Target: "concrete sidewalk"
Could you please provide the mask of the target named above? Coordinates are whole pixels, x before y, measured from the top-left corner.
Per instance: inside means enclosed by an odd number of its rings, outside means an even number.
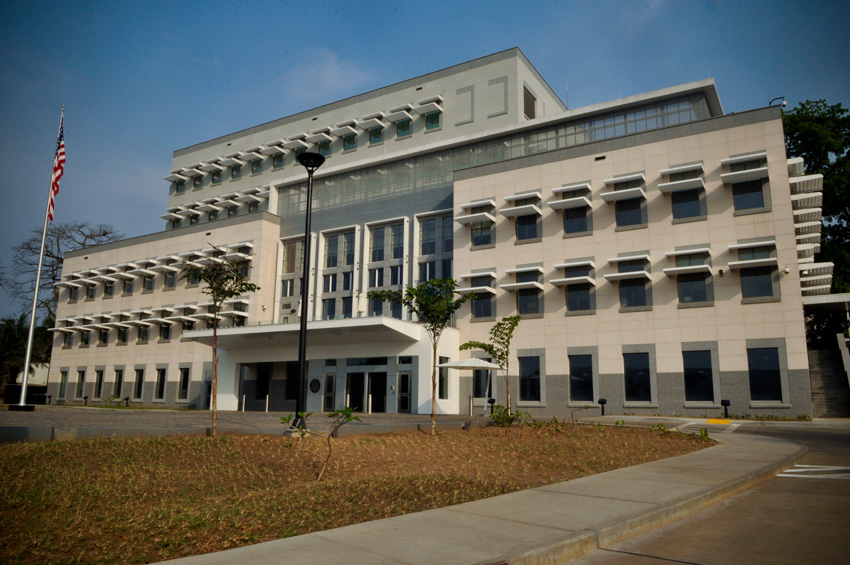
[[[320,563],[442,563],[560,563],[603,545],[608,545],[669,522],[736,492],[747,489],[788,467],[805,454],[807,449],[794,443],[763,436],[732,433],[738,424],[708,423],[704,420],[635,418],[634,425],[648,425],[649,420],[664,422],[667,429],[706,427],[720,445],[686,455],[460,505],[391,518],[204,555],[175,560],[168,563],[209,564],[291,562]]]

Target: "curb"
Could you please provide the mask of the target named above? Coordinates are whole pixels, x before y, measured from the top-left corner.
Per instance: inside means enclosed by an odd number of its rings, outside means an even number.
[[[792,465],[809,452],[808,447],[798,444],[799,450],[795,453],[736,479],[711,487],[700,493],[661,506],[657,508],[628,516],[603,524],[596,529],[568,535],[554,542],[544,546],[522,548],[479,563],[479,565],[539,565],[565,562],[579,557],[590,551],[614,544],[675,521],[703,508],[716,503],[727,497],[751,488],[775,476],[777,472]]]

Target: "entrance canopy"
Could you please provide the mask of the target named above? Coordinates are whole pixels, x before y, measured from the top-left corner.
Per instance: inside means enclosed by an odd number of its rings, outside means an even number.
[[[802,298],[805,313],[837,312],[850,313],[850,293],[840,293],[838,294],[803,296]]]
[[[437,365],[438,367],[443,368],[466,370],[493,369],[500,369],[499,365],[482,359],[474,358],[469,358],[463,360],[453,361]]]
[[[349,319],[309,321],[307,327],[307,336],[309,347],[385,343],[415,343],[427,337],[421,324],[386,317],[366,317]],[[225,328],[218,329],[219,347],[226,350],[242,347],[251,347],[298,348],[299,323],[287,323]],[[213,329],[186,332],[187,339],[212,346]]]

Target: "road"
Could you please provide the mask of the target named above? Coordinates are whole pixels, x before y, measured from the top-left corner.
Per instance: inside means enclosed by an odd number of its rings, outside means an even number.
[[[570,562],[574,565],[661,565],[671,563],[700,564],[843,564],[850,562],[850,435],[849,427],[827,427],[814,424],[763,425],[754,423],[741,426],[735,433],[754,433],[778,437],[808,446],[810,451],[797,465],[752,489],[735,495],[690,516],[615,545],[597,550]]]

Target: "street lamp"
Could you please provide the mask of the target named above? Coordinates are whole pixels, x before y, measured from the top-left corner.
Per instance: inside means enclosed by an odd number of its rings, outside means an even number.
[[[769,107],[773,105],[773,103],[779,100],[781,100],[781,107],[784,107],[783,108],[787,106],[787,101],[786,101],[784,96],[782,96],[771,99],[769,103]]]
[[[303,242],[301,304],[298,359],[299,367],[299,374],[296,403],[296,416],[293,423],[293,427],[302,429],[307,426],[301,414],[306,412],[306,364],[306,338],[308,306],[309,270],[311,234],[311,218],[313,174],[325,162],[325,157],[318,153],[304,152],[296,156],[298,162],[307,169],[308,176],[306,210],[305,237]]]

